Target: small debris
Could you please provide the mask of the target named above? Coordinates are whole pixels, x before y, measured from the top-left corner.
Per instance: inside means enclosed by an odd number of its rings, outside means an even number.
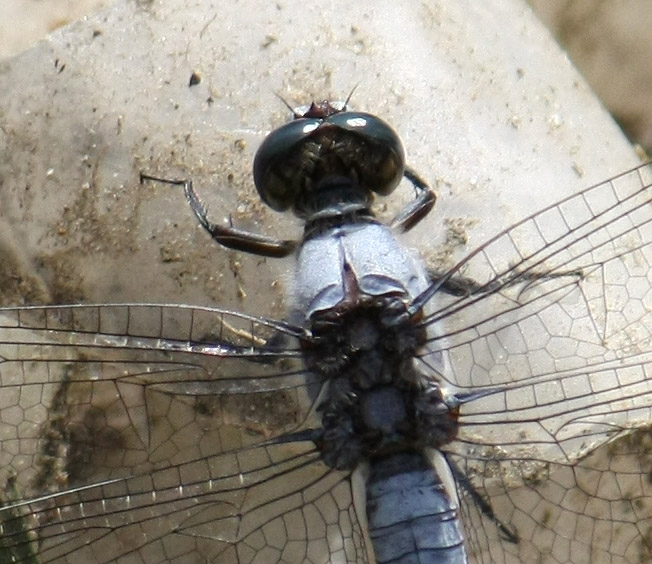
[[[193,71],[190,77],[189,82],[189,87],[192,87],[200,83],[202,79],[200,74],[198,72],[194,71]]]

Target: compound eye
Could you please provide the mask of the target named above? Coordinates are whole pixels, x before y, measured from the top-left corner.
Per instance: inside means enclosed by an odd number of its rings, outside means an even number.
[[[361,112],[340,112],[327,118],[327,123],[352,134],[358,139],[359,146],[356,157],[357,162],[356,169],[358,176],[358,182],[367,189],[384,196],[390,194],[400,182],[403,176],[405,167],[405,154],[400,138],[390,125],[376,116]]]
[[[300,154],[299,145],[322,123],[322,119],[297,119],[271,132],[262,143],[255,155],[253,169],[254,182],[261,199],[274,210],[282,212],[290,208],[300,195],[302,183],[301,175],[297,174],[296,157]]]

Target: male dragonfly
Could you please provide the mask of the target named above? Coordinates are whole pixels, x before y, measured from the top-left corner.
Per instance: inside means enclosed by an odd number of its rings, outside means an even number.
[[[285,322],[213,308],[182,305],[118,304],[0,308],[0,429],[4,492],[0,518],[3,562],[36,562],[412,562],[418,553],[421,562],[652,562],[649,454],[652,386],[649,380],[652,279],[649,272],[652,169],[647,164],[577,193],[522,220],[480,246],[447,273],[429,273],[392,233],[412,228],[430,211],[435,197],[418,175],[405,168],[402,144],[391,128],[377,117],[324,103],[313,105],[267,138],[254,163],[254,179],[263,200],[277,210],[292,209],[307,225],[299,245],[212,224],[190,182],[181,183],[198,221],[223,245],[268,256],[297,255],[295,300]],[[385,228],[369,211],[373,193],[388,195],[404,176],[416,187],[417,197]]]

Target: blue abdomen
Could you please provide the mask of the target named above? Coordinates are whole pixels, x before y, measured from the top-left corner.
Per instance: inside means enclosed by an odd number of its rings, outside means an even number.
[[[463,564],[468,562],[463,543],[463,535],[459,518],[459,507],[455,491],[449,491],[450,480],[446,480],[443,476],[418,453],[399,453],[374,461],[370,465],[370,473],[367,484],[367,512],[369,532],[378,564]],[[440,453],[441,461],[446,464]]]

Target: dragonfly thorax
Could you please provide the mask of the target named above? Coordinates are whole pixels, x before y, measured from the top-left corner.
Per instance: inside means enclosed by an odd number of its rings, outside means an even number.
[[[449,410],[437,381],[420,373],[415,366],[414,356],[428,338],[419,318],[406,314],[410,302],[406,295],[364,296],[350,283],[347,289],[347,298],[335,308],[314,314],[310,321],[313,338],[306,351],[306,362],[311,370],[327,377],[330,381],[328,397],[321,405],[323,434],[320,448],[324,462],[333,468],[352,469],[362,461],[398,452],[405,452],[426,447],[437,448],[453,439],[457,431],[457,414]]]

